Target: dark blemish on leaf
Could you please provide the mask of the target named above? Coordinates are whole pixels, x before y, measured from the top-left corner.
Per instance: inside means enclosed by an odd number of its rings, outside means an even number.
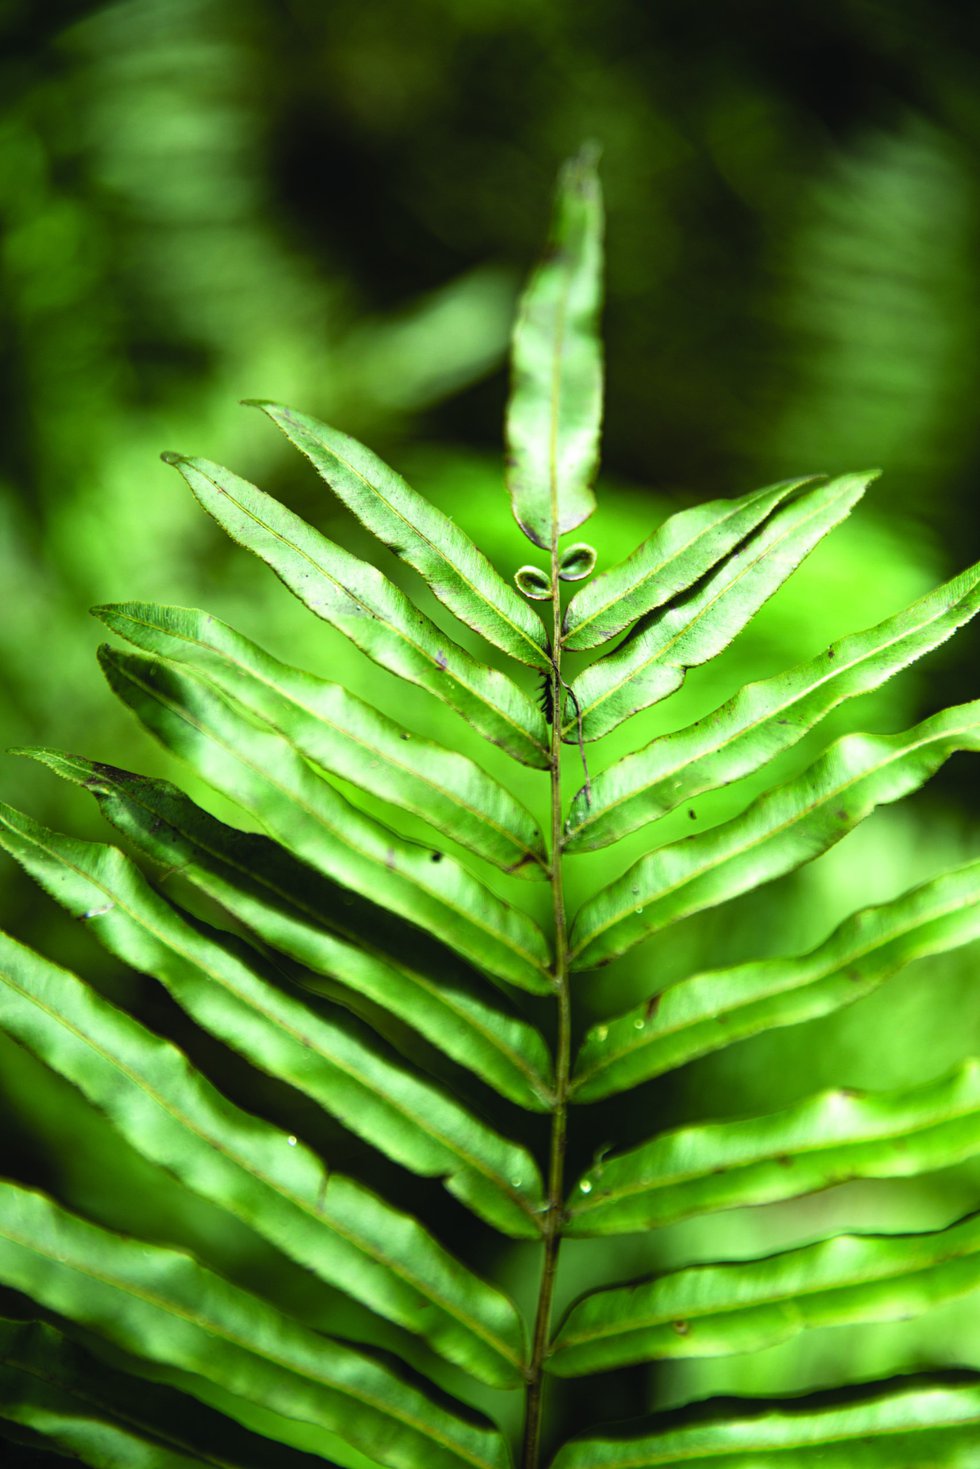
[[[674,1331],[681,1336],[685,1336],[689,1334],[690,1330],[690,1324],[684,1320],[674,1320],[671,1324]]]
[[[430,861],[433,863],[440,863],[443,859],[443,852],[435,851],[430,854]]]
[[[862,1099],[866,1094],[861,1088],[842,1087],[838,1089],[838,1095],[843,1099]]]
[[[794,1166],[794,1160],[789,1154],[777,1154],[776,1161],[781,1167],[790,1167]]]
[[[435,659],[436,664],[442,671],[446,670],[448,662],[447,657],[444,651],[440,649],[437,653]]]
[[[385,865],[390,870],[394,870],[396,865],[396,854],[393,848],[389,846],[386,850],[385,855]]]
[[[785,726],[789,724],[789,719],[781,719],[777,721],[780,726]]]
[[[654,1016],[659,1008],[662,996],[658,993],[650,997],[647,1002],[644,1009],[644,1016],[646,1021],[651,1020]]]
[[[853,982],[859,982],[864,978],[860,970],[852,969],[847,971],[847,978]]]
[[[835,814],[838,819],[843,821],[848,819],[848,814],[846,810],[842,808],[836,811]]]
[[[832,659],[836,656],[834,648],[828,648],[827,653],[828,658]]]
[[[408,732],[401,732],[400,737],[402,740],[407,741],[411,739],[411,734]]]
[[[697,819],[695,810],[692,808],[688,808],[688,816],[692,821]]]

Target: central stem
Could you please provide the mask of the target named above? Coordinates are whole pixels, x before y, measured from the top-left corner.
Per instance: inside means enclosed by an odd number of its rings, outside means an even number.
[[[538,1469],[541,1431],[543,1368],[549,1342],[553,1294],[562,1232],[567,1121],[567,1100],[570,1065],[570,1000],[568,980],[568,951],[562,863],[563,813],[561,766],[562,733],[561,626],[557,533],[551,546],[551,574],[553,621],[550,682],[551,728],[550,796],[551,828],[551,883],[555,952],[554,980],[558,1009],[555,1096],[552,1123],[548,1177],[548,1205],[544,1235],[544,1257],[529,1374],[522,1469]]]

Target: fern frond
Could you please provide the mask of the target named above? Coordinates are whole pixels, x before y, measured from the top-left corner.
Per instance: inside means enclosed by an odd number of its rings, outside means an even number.
[[[828,1014],[867,995],[904,966],[921,958],[949,951],[980,938],[980,860],[925,883],[886,903],[849,916],[819,947],[802,956],[764,960],[697,974],[667,987],[627,1013],[594,1026],[585,1037],[577,1058],[570,1091],[577,1100],[590,1101],[658,1076],[747,1037]]]
[[[483,665],[447,636],[377,569],[340,548],[264,492],[210,461],[168,455],[166,460],[178,469],[201,505],[232,538],[266,562],[289,589],[318,616],[339,630],[379,665],[435,695],[515,759],[533,767],[546,768],[549,759],[546,733],[535,705],[507,675]]]
[[[544,837],[533,815],[500,783],[468,759],[434,742],[409,733],[398,722],[340,686],[284,664],[224,623],[198,610],[130,603],[92,609],[105,625],[143,651],[166,660],[186,663],[291,744],[313,766],[370,793],[382,792],[386,801],[421,818],[438,831],[498,867],[518,876],[543,879],[548,875]]]
[[[137,868],[116,849],[60,836],[7,807],[0,806],[0,842],[68,911],[85,920],[90,931],[122,960],[158,979],[196,1021],[265,1072],[289,1081],[379,1150],[421,1175],[440,1177],[451,1192],[504,1232],[532,1238],[538,1234],[543,1189],[536,1165],[526,1150],[500,1136],[451,1098],[390,1061],[359,1038],[350,1025],[326,1019],[272,984],[227,939],[193,926],[151,888]]]
[[[655,850],[583,906],[572,925],[571,954],[574,967],[582,970],[610,960],[660,928],[786,874],[830,848],[882,804],[894,802],[918,789],[957,751],[980,749],[980,700],[936,715],[910,730],[894,736],[847,735],[840,740],[798,777],[759,798],[741,815],[713,829]]]
[[[265,402],[255,402],[308,458],[333,491],[388,548],[418,571],[433,592],[459,619],[504,652],[533,668],[546,669],[551,665],[543,623],[500,576],[477,547],[452,519],[415,492],[406,482],[369,449],[343,433],[295,410]]]
[[[721,562],[691,591],[644,618],[621,645],[594,663],[571,684],[579,713],[565,718],[561,735],[566,742],[577,741],[580,724],[584,739],[593,741],[608,733],[631,716],[674,693],[683,683],[688,669],[704,663],[721,653],[823,538],[848,515],[874,475],[847,475],[803,494],[767,519],[759,530]]]
[[[43,1060],[48,1060],[107,1116],[131,1146],[167,1170],[185,1186],[221,1205],[298,1263],[388,1319],[425,1338],[436,1349],[482,1379],[503,1387],[521,1383],[523,1331],[515,1307],[452,1258],[414,1221],[350,1179],[329,1171],[299,1139],[242,1112],[221,1096],[185,1056],[62,969],[0,933],[0,1027]]]
[[[910,1387],[903,1385],[857,1404],[813,1409],[805,1405],[786,1408],[767,1405],[763,1411],[727,1418],[716,1415],[708,1421],[636,1435],[599,1433],[580,1438],[560,1449],[551,1469],[682,1469],[717,1469],[718,1464],[739,1465],[739,1469],[775,1469],[791,1462],[795,1469],[923,1469],[971,1469],[980,1419],[980,1386],[939,1384]]]
[[[232,828],[206,813],[173,785],[55,751],[26,749],[15,753],[31,756],[62,777],[92,793],[106,819],[141,852],[169,874],[174,871],[210,897],[262,943],[308,967],[292,977],[315,994],[325,991],[320,976],[392,1013],[508,1099],[533,1110],[549,1110],[553,1102],[553,1064],[544,1040],[532,1024],[477,997],[444,961],[438,979],[433,977],[416,929],[400,924],[387,934],[378,924],[376,909],[356,911],[350,893],[333,886],[271,839]]]
[[[510,1469],[506,1443],[498,1431],[472,1424],[435,1403],[368,1356],[320,1335],[178,1251],[127,1239],[84,1221],[37,1193],[0,1181],[0,1270],[4,1279],[69,1321],[95,1330],[134,1355],[181,1369],[186,1390],[208,1402],[206,1383],[215,1382],[248,1427],[253,1403],[285,1424],[290,1420],[337,1432],[354,1447],[393,1466],[411,1466],[421,1462],[450,1469]]]
[[[564,848],[569,854],[603,847],[704,793],[750,775],[796,743],[844,701],[872,691],[948,639],[980,611],[980,563],[873,628],[841,638],[812,659],[774,677],[744,686],[731,700],[691,726],[663,736],[611,766],[591,781],[588,801],[580,789],[571,805]]]
[[[357,808],[313,770],[286,737],[248,719],[243,708],[190,669],[105,646],[99,650],[99,659],[112,688],[161,742],[189,763],[208,783],[253,815],[267,831],[329,878],[430,931],[443,942],[488,973],[540,994],[549,992],[549,949],[542,931],[528,915],[498,897],[452,857],[410,841]]]
[[[865,1093],[838,1088],[805,1099],[780,1112],[732,1121],[703,1123],[679,1128],[593,1166],[580,1180],[568,1201],[569,1233],[579,1235],[645,1231],[692,1216],[789,1199],[854,1179],[916,1177],[980,1155],[980,1062],[971,1058],[949,1076],[909,1090]]]

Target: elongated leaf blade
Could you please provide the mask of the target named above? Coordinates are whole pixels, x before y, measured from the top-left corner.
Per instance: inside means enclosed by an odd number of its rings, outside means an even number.
[[[168,455],[166,460],[179,470],[201,505],[233,539],[259,557],[310,610],[343,633],[379,665],[430,692],[470,722],[484,736],[520,762],[546,769],[551,755],[544,718],[531,699],[503,673],[483,665],[451,640],[377,569],[340,548],[264,492],[211,461]]]
[[[117,849],[60,836],[7,807],[0,806],[0,842],[67,911],[82,919],[105,947],[135,968],[156,977],[193,1019],[262,1070],[287,1082],[315,1100],[351,1130],[413,1172],[441,1178],[450,1191],[502,1231],[533,1237],[539,1232],[538,1211],[543,1207],[541,1180],[528,1152],[501,1137],[437,1088],[388,1061],[336,1021],[326,1019],[272,985],[227,942],[220,942],[181,918]]]
[[[807,492],[771,516],[762,527],[687,594],[644,619],[617,649],[599,659],[574,681],[564,714],[563,739],[574,742],[580,731],[585,740],[596,740],[637,712],[669,696],[683,684],[687,669],[708,662],[727,646],[824,537],[848,515],[874,475],[853,473]]]
[[[56,1451],[98,1469],[185,1469],[204,1465],[212,1469],[312,1469],[320,1460],[247,1432],[228,1419],[199,1408],[192,1398],[115,1370],[46,1323],[0,1319],[0,1436],[17,1424]]]
[[[241,709],[188,669],[103,646],[98,656],[113,689],[162,743],[186,760],[208,783],[257,817],[271,835],[333,880],[426,930],[489,974],[540,993],[550,992],[548,945],[539,927],[527,914],[500,899],[450,856],[407,840],[353,806],[325,780],[318,776],[282,736],[256,726]]]
[[[66,1318],[91,1329],[139,1357],[181,1368],[191,1391],[196,1378],[212,1381],[283,1415],[335,1432],[365,1453],[400,1469],[415,1469],[419,1462],[455,1469],[508,1469],[510,1455],[499,1432],[469,1423],[436,1404],[371,1359],[298,1323],[255,1295],[238,1288],[179,1251],[125,1239],[77,1218],[41,1195],[8,1183],[0,1183],[0,1278]]]
[[[980,1218],[974,1217],[942,1231],[910,1235],[878,1237],[843,1235],[762,1259],[692,1267],[667,1274],[654,1281],[592,1293],[572,1308],[553,1345],[547,1369],[558,1376],[580,1376],[646,1361],[719,1356],[765,1349],[812,1328],[909,1319],[947,1301],[969,1294],[980,1288]]]
[[[373,793],[381,791],[387,801],[425,819],[431,826],[497,866],[521,876],[547,877],[547,861],[543,836],[535,819],[507,790],[472,761],[429,740],[408,734],[398,723],[342,687],[288,666],[213,616],[193,609],[129,603],[92,609],[107,626],[145,652],[170,660],[188,663],[279,734],[316,767]]]
[[[855,1403],[814,1409],[806,1405],[699,1422],[626,1437],[613,1429],[582,1437],[564,1446],[553,1461],[552,1469],[694,1469],[820,1469],[962,1469],[973,1469],[980,1416],[980,1385],[959,1386],[907,1386]]]
[[[0,1027],[80,1089],[137,1151],[170,1171],[182,1184],[227,1209],[290,1257],[383,1316],[425,1338],[438,1351],[485,1382],[512,1387],[522,1381],[523,1333],[515,1306],[443,1251],[420,1225],[351,1180],[328,1172],[319,1159],[296,1139],[234,1107],[175,1049],[65,971],[0,933]]]
[[[565,612],[563,645],[570,650],[584,650],[599,646],[691,587],[750,535],[787,496],[812,480],[805,478],[788,481],[730,500],[721,499],[698,505],[669,517],[659,529],[622,562],[597,576],[573,596]]]
[[[853,914],[821,944],[807,955],[763,960],[697,974],[680,981],[621,1016],[592,1027],[584,1039],[575,1064],[570,1093],[575,1101],[588,1102],[632,1087],[753,1035],[826,1015],[867,995],[905,965],[927,956],[949,951],[980,938],[980,862],[974,862],[909,890],[892,901]]]
[[[792,746],[842,702],[878,688],[917,659],[942,644],[980,610],[980,564],[959,575],[875,627],[841,639],[814,658],[786,672],[744,687],[736,696],[694,725],[663,736],[593,778],[588,795],[583,787],[570,807],[565,848],[569,853],[601,848],[706,792],[749,775]]]
[[[510,656],[539,670],[551,667],[543,622],[493,567],[487,558],[451,518],[421,496],[371,450],[349,436],[303,413],[274,403],[256,401],[253,406],[260,407],[311,462],[333,491],[382,542],[423,576],[435,595],[463,622]]]
[[[519,306],[512,347],[512,388],[506,423],[508,485],[515,518],[529,540],[549,550],[561,535],[582,523],[596,509],[592,486],[598,465],[603,378],[598,322],[602,293],[602,202],[594,149],[588,148],[567,163],[559,178],[548,254],[531,278]]]
[[[599,1234],[644,1231],[697,1214],[780,1201],[857,1178],[911,1177],[953,1165],[980,1153],[980,1062],[971,1058],[950,1075],[912,1089],[867,1093],[843,1089],[824,1091],[780,1111],[758,1117],[688,1126],[660,1135],[589,1170],[574,1191],[569,1204],[571,1234]]]
[[[391,935],[387,949],[379,946],[374,909],[357,919],[345,890],[335,889],[269,838],[237,831],[206,813],[169,782],[150,779],[114,767],[47,750],[22,750],[61,776],[84,787],[94,796],[106,818],[145,855],[168,871],[175,868],[263,941],[315,972],[297,980],[320,992],[314,975],[322,975],[385,1008],[509,1100],[536,1111],[550,1111],[554,1097],[552,1060],[541,1034],[527,1022],[495,1008],[470,993],[452,973],[427,969],[423,952],[412,963],[411,929]]]
[[[660,848],[641,860],[580,910],[572,931],[572,955],[576,969],[604,963],[670,923],[723,902],[797,868],[829,849],[880,805],[893,802],[920,788],[954,752],[980,749],[980,700],[936,715],[904,733],[890,736],[847,735],[829,748],[810,768],[783,786],[762,796],[739,816],[714,829]]]

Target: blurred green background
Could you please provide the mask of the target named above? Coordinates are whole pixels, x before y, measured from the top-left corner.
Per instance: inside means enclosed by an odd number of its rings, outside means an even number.
[[[112,4],[0,4],[0,362],[6,415],[0,453],[1,744],[45,743],[188,782],[114,706],[95,666],[91,603],[134,597],[206,606],[296,662],[345,679],[380,703],[403,694],[299,610],[276,583],[222,538],[157,456],[166,447],[216,458],[272,490],[352,548],[373,555],[365,537],[243,396],[290,401],[365,439],[462,521],[507,573],[529,557],[506,509],[499,457],[507,334],[517,289],[543,238],[555,166],[587,136],[601,141],[608,212],[606,467],[593,534],[608,565],[675,509],[802,472],[884,468],[859,515],[833,537],[730,652],[664,708],[631,723],[603,760],[707,710],[749,678],[798,661],[846,630],[874,622],[980,555],[980,421],[974,405],[980,344],[980,10],[947,0],[825,0],[821,5],[621,0],[574,7],[538,0],[141,0]],[[581,1154],[681,1118],[769,1110],[826,1084],[896,1086],[940,1075],[980,1042],[973,959],[966,953],[912,972],[851,1010],[701,1063],[679,1080],[589,1112]],[[621,1005],[700,964],[796,950],[821,939],[856,903],[883,899],[974,852],[978,785],[963,756],[907,808],[884,811],[817,865],[582,982],[581,1010]],[[87,1213],[161,1239],[182,1239],[355,1338],[373,1328],[246,1239],[124,1153],[70,1093],[4,1043],[0,1090],[8,1118],[2,1167],[57,1188]],[[821,1333],[758,1358],[616,1374],[592,1401],[565,1393],[564,1423],[720,1392],[779,1392],[929,1365],[980,1365],[980,1329],[962,1307],[907,1325]],[[913,1185],[848,1186],[812,1200],[676,1228],[655,1239],[567,1250],[563,1299],[580,1290],[580,1264],[615,1279],[665,1263],[756,1253],[828,1228],[938,1226],[976,1204],[977,1172],[965,1168]],[[16,934],[91,976],[161,1028],[180,1026],[148,987],[121,973],[4,862],[1,918]],[[889,729],[976,694],[974,632],[875,697],[865,699],[779,766],[784,774],[849,723]],[[4,797],[83,835],[102,835],[95,811],[29,764],[4,760]],[[516,1292],[530,1293],[534,1263],[517,1249],[498,1261]],[[745,790],[705,803],[704,820],[720,819],[748,799]],[[627,858],[617,850],[576,868],[584,884]],[[455,738],[418,699],[405,717]]]

